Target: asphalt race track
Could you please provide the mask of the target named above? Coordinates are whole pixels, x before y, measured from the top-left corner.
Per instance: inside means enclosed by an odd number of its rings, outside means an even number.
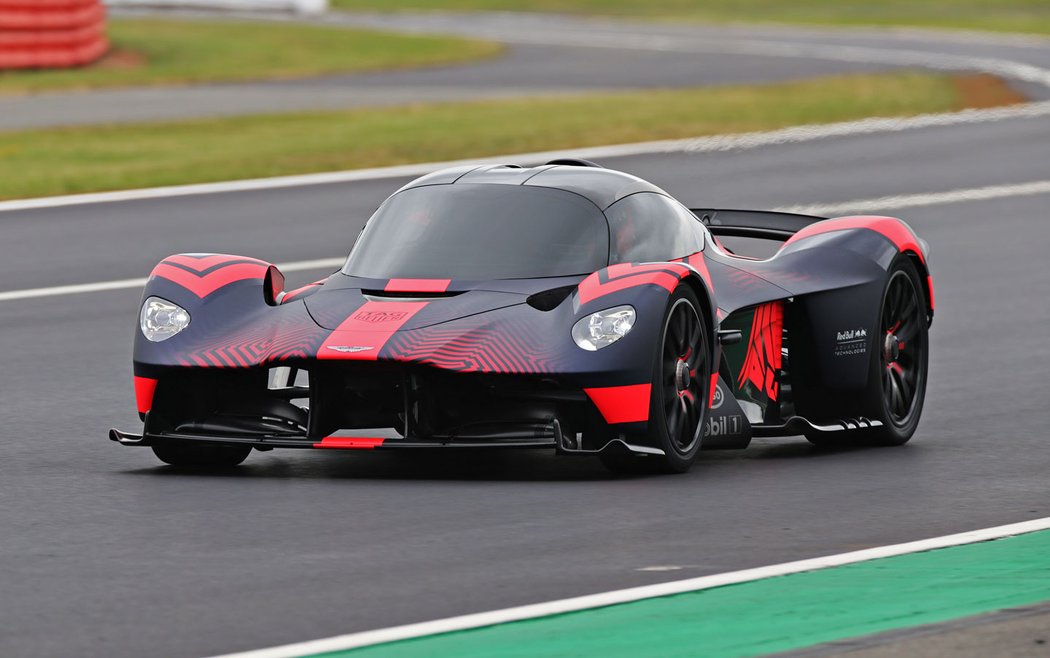
[[[897,211],[930,243],[938,313],[932,328],[931,380],[922,426],[906,447],[821,453],[801,439],[757,441],[745,452],[707,453],[685,476],[611,480],[596,461],[513,451],[479,455],[256,452],[235,475],[187,475],[160,466],[149,450],[121,448],[105,439],[109,426],[136,429],[129,357],[140,292],[129,290],[0,302],[0,349],[4,355],[0,405],[5,450],[0,461],[0,656],[193,656],[235,651],[792,560],[1050,516],[1047,385],[1050,270],[1043,265],[1050,242],[1050,194],[1036,195],[922,206]],[[165,255],[189,250],[239,253],[278,262],[343,255],[372,209],[404,180],[390,180],[0,213],[0,291],[144,276]],[[1040,117],[819,140],[721,153],[661,153],[604,160],[603,164],[647,177],[690,205],[767,208],[1050,180],[1050,118]],[[326,274],[314,271],[288,277],[294,285]],[[652,566],[681,567],[671,571],[639,571]]]
[[[1022,79],[1015,84],[1026,93],[1046,95],[1047,71],[1014,71],[1018,63],[1050,69],[1050,49],[1046,39],[1010,36],[960,36],[926,32],[801,29],[797,27],[685,26],[522,14],[406,15],[330,14],[320,18],[296,17],[282,19],[410,32],[455,34],[504,42],[509,47],[505,56],[475,63],[426,69],[322,77],[301,80],[48,93],[0,98],[0,131],[58,126],[355,107],[616,90],[775,82],[825,75],[924,65],[956,70],[984,70],[1042,76],[1042,84]]]
[[[678,53],[645,53],[590,48],[523,44],[510,46],[503,57],[473,64],[414,70],[323,77],[299,80],[213,84],[189,87],[124,89],[89,92],[59,92],[0,98],[0,131],[73,125],[106,124],[119,121],[147,121],[276,112],[386,106],[418,102],[439,102],[560,95],[642,88],[698,86],[733,82],[767,82],[846,72],[880,70],[886,66],[829,61],[803,64],[787,59],[770,66],[768,57],[715,57],[698,68],[695,57],[684,57]]]

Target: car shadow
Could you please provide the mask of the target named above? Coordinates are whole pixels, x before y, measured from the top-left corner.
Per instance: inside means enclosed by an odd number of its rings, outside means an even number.
[[[614,478],[595,457],[561,457],[532,450],[499,450],[477,451],[457,449],[444,451],[399,451],[379,452],[357,451],[275,452],[265,455],[253,454],[239,467],[220,469],[192,469],[163,466],[125,471],[129,474],[169,477],[320,479],[467,481],[587,481],[604,480]]]
[[[222,469],[189,469],[161,465],[124,471],[125,474],[158,477],[196,477],[242,479],[328,479],[434,481],[490,481],[535,482],[626,480],[682,477],[650,474],[624,476],[611,474],[595,456],[557,456],[547,451],[514,449],[496,450],[455,449],[450,450],[390,451],[275,451],[261,455],[254,452],[242,466]],[[864,447],[837,449],[818,448],[802,440],[773,441],[763,440],[742,451],[712,451],[702,454],[692,471],[684,477],[701,476],[707,471],[736,467],[733,462],[803,459],[823,459],[870,449]]]

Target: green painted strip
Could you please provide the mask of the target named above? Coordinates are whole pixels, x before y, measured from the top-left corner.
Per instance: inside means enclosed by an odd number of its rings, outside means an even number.
[[[322,655],[327,657],[382,658],[416,656],[441,657],[624,656],[751,656],[800,648],[830,641],[938,622],[996,610],[1050,600],[1050,530],[987,542],[907,555],[601,608],[403,641]]]

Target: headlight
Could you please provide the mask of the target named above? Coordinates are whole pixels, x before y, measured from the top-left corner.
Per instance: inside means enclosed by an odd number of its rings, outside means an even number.
[[[572,328],[572,336],[576,344],[584,350],[594,351],[610,345],[629,333],[635,323],[636,315],[635,309],[628,305],[624,305],[600,311],[592,314],[579,320]]]
[[[191,319],[189,314],[186,310],[175,304],[156,297],[149,297],[143,305],[140,315],[140,325],[143,335],[152,342],[159,342],[170,338],[182,331],[189,325]]]

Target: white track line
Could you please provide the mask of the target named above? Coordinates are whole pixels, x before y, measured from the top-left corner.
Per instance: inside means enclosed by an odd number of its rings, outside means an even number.
[[[686,37],[606,33],[596,30],[585,32],[560,30],[555,34],[521,34],[518,30],[500,31],[486,30],[482,36],[506,43],[558,46],[566,46],[566,37],[571,37],[571,46],[612,49],[669,52],[725,54],[812,59],[869,64],[884,64],[898,66],[910,66],[941,70],[985,72],[1015,80],[1050,86],[1050,71],[1041,67],[1008,59],[957,55],[918,50],[836,45],[767,39],[705,39],[700,41]]]
[[[891,196],[829,204],[798,205],[776,209],[785,212],[819,215],[845,214],[851,212],[876,212],[943,204],[1050,193],[1050,180],[1016,184],[1012,184],[955,190],[946,192]],[[141,288],[148,282],[146,278],[119,280],[0,292],[0,302],[66,295],[82,294],[114,290]],[[279,267],[284,273],[326,268],[337,268],[344,262],[344,258],[329,258],[281,264]]]
[[[1015,197],[1050,193],[1050,180],[1025,183],[999,185],[949,191],[945,192],[889,196],[838,203],[788,206],[776,209],[783,212],[816,215],[842,215],[854,212],[884,211],[943,204],[988,200],[1006,197]]]
[[[664,152],[704,153],[750,149],[766,146],[807,142],[829,138],[899,132],[909,130],[995,122],[1010,119],[1024,119],[1044,117],[1050,115],[1050,100],[1042,102],[996,108],[963,110],[959,112],[928,114],[902,118],[871,118],[827,124],[794,126],[772,131],[710,136],[691,139],[668,141]]]
[[[1010,536],[1050,529],[1050,517],[1030,521],[921,540],[774,565],[547,602],[345,635],[270,648],[224,655],[216,658],[290,658],[351,649],[378,644],[482,627],[620,604],[652,598],[697,591],[780,576],[841,566],[878,559],[998,539]]]
[[[512,22],[504,26],[482,25],[469,35],[505,43],[565,47],[723,55],[730,54],[783,58],[813,59],[868,64],[876,64],[946,70],[987,72],[1015,80],[1050,86],[1050,70],[1028,63],[997,57],[984,57],[904,48],[897,44],[893,47],[820,43],[804,35],[795,36],[783,31],[776,35],[769,32],[763,36],[749,36],[730,30],[716,36],[698,35],[639,33],[638,27],[594,24],[579,27],[559,25],[539,28],[534,24],[525,26]],[[431,33],[447,28],[462,33],[462,27],[438,19],[410,26],[401,26],[400,31]],[[350,24],[399,30],[398,26],[379,20],[355,20],[351,17]],[[345,17],[333,13],[325,23],[346,23]]]
[[[21,300],[56,296],[82,294],[114,290],[142,288],[147,282],[148,278],[135,278],[102,282],[79,284],[0,292],[0,302],[5,301]],[[345,262],[345,258],[328,258],[293,262],[278,265],[282,272],[294,272],[325,269],[330,268],[338,268]]]
[[[932,69],[981,71],[1019,80],[1050,86],[1050,71],[1035,65],[1003,58],[974,56],[903,48],[899,44],[894,47],[818,43],[809,35],[780,30],[778,34],[768,30],[764,35],[747,35],[731,28],[718,35],[640,33],[637,26],[592,23],[584,26],[559,25],[538,27],[534,21],[523,26],[509,13],[510,21],[503,25],[483,24],[469,35],[507,43],[581,48],[596,48],[701,54],[760,56],[794,58],[919,67]],[[405,31],[416,33],[463,32],[460,25],[446,21],[439,15],[433,20],[406,26],[381,20],[358,20],[335,13],[322,18],[319,22]],[[935,40],[924,36],[927,44]]]
[[[447,167],[466,164],[509,163],[534,164],[557,158],[574,157],[595,159],[666,153],[698,153],[748,149],[773,145],[805,142],[834,137],[898,132],[915,129],[994,122],[1012,119],[1026,119],[1050,116],[1050,100],[1008,107],[922,115],[904,118],[883,118],[794,127],[779,130],[683,139],[507,155],[482,158],[269,178],[41,198],[0,202],[0,212],[5,212],[222,193],[265,190],[419,176]]]

